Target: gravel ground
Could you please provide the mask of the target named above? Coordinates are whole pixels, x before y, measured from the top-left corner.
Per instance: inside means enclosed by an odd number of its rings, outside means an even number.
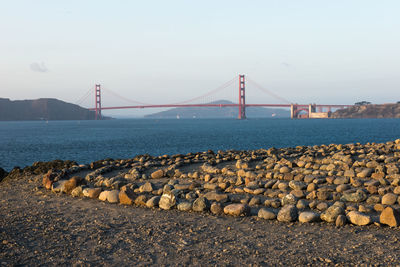
[[[384,266],[400,264],[399,248],[400,230],[372,225],[359,227],[350,225],[339,228],[327,223],[305,224],[296,223],[288,224],[249,217],[214,216],[206,213],[167,211],[104,203],[96,200],[76,198],[66,195],[57,195],[39,187],[40,177],[32,178],[22,178],[0,182],[0,266],[28,265],[33,266],[44,265],[48,266],[59,265],[90,266],[105,265],[109,266],[176,265],[202,265],[207,266],[244,265],[261,266],[270,265],[336,265],[340,266],[359,265],[380,265]]]

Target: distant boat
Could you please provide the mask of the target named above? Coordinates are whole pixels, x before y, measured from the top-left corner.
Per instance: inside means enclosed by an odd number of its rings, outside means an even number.
[[[273,112],[271,116],[274,117],[277,115],[274,113]]]
[[[178,115],[175,117],[178,119],[180,119],[180,116]]]

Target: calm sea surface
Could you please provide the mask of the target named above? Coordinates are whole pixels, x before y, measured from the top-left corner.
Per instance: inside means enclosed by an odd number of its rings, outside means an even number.
[[[161,155],[204,151],[211,149],[215,151],[232,149],[243,150],[248,150],[261,148],[338,143],[369,142],[383,142],[400,138],[400,119],[349,119],[315,120],[265,119],[252,119],[240,121],[233,119],[184,119],[176,120],[132,119],[128,120],[92,121],[68,121],[0,122],[0,167],[10,170],[15,166],[23,167],[37,161],[48,161],[56,159],[74,160],[81,164],[105,158],[130,158],[140,154]]]

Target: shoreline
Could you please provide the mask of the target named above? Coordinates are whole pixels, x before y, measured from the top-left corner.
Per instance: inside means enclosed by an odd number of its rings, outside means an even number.
[[[55,193],[70,194],[75,197],[97,198],[105,202],[144,206],[168,210],[172,208],[187,211],[204,211],[218,215],[222,213],[239,216],[257,215],[262,218],[275,219],[288,222],[299,220],[303,222],[325,221],[342,225],[348,222],[355,224],[388,224],[396,227],[400,225],[400,169],[400,138],[392,142],[337,145],[303,146],[242,151],[231,150],[214,152],[210,150],[205,152],[161,156],[139,155],[132,159],[122,160],[107,159],[80,165],[73,161],[38,162],[24,169],[14,168],[9,175],[1,169],[0,178],[8,179],[16,176],[34,174],[43,174],[42,186]],[[392,213],[392,222],[388,223],[383,219],[377,217],[384,211]]]
[[[143,155],[127,160],[103,160],[84,165],[64,161],[41,163],[26,168],[22,171],[14,171],[0,183],[2,196],[0,214],[1,219],[0,244],[6,265],[19,263],[91,265],[120,262],[125,256],[126,263],[168,264],[277,264],[281,263],[326,265],[343,264],[399,264],[396,245],[400,237],[400,195],[400,139],[384,143],[376,143],[264,149],[244,151],[210,151],[180,155],[149,156]],[[27,246],[27,240],[39,240],[43,247]],[[91,249],[79,254],[74,242]],[[75,256],[69,259],[55,255],[64,251]],[[88,233],[99,237],[94,244]],[[65,240],[54,240],[62,235]],[[265,255],[269,255],[269,261],[265,261]],[[35,227],[29,226],[33,219]],[[53,242],[59,244],[55,249]],[[23,237],[17,237],[20,231]],[[49,262],[49,254],[53,260]]]

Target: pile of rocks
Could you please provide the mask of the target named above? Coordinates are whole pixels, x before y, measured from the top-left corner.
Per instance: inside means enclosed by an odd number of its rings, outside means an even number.
[[[100,161],[87,165],[73,166],[60,172],[50,170],[43,178],[43,186],[57,193],[65,193],[77,197],[85,197],[113,203],[142,206],[167,210],[175,208],[182,211],[207,212],[237,216],[257,216],[263,219],[290,222],[298,221],[303,223],[323,221],[341,226],[349,222],[356,225],[383,224],[393,227],[400,226],[400,143],[399,139],[394,142],[338,145],[304,146],[278,149],[274,148],[249,151],[211,151],[181,155],[155,157],[144,155],[127,160],[110,160]]]

